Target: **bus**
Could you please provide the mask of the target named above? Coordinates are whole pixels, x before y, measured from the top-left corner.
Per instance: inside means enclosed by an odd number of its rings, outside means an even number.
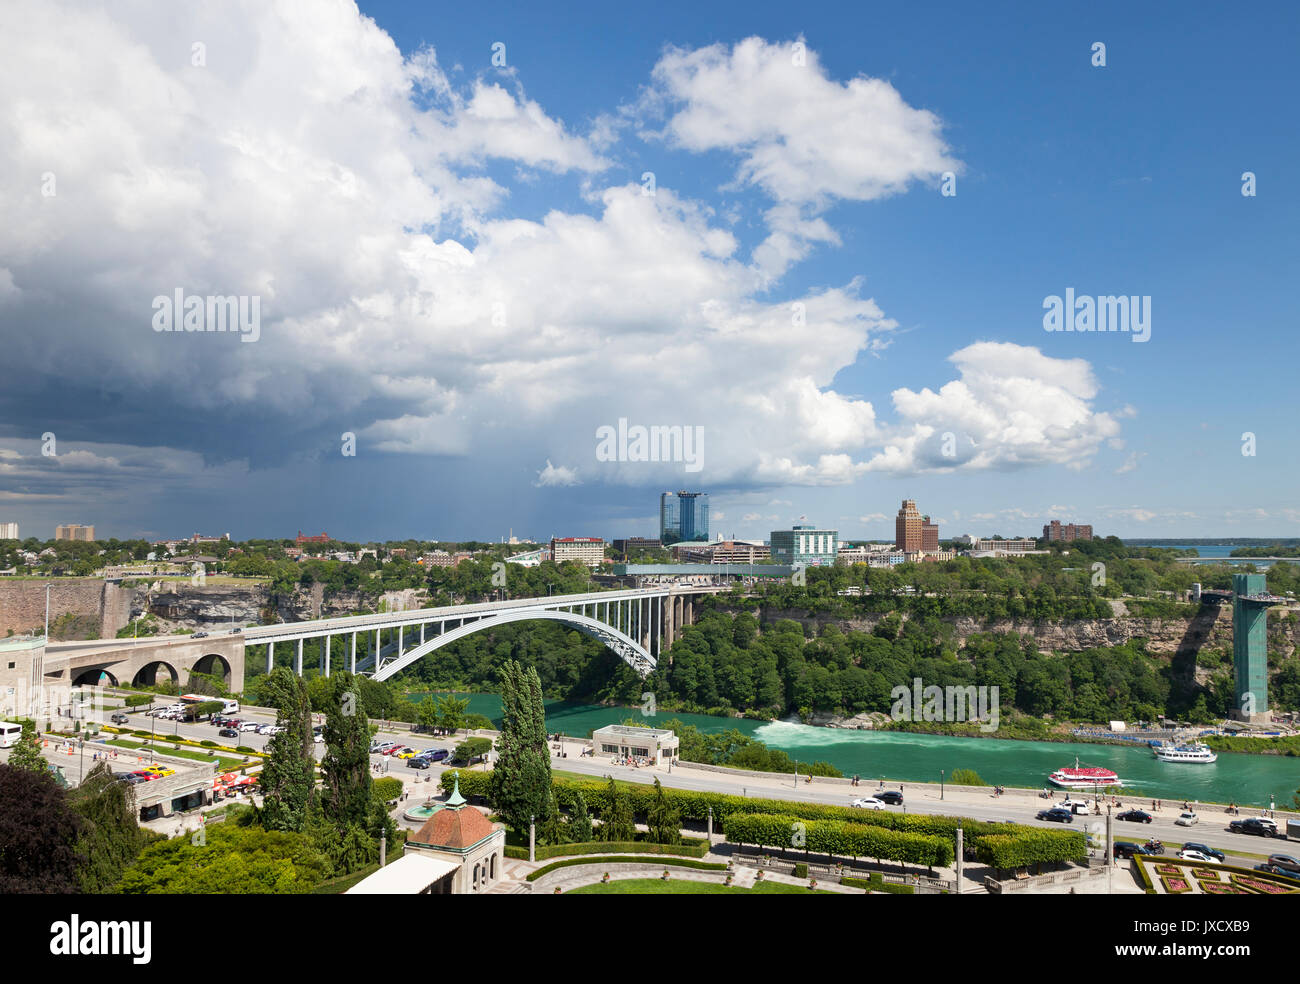
[[[0,722],[0,748],[4,748],[13,747],[18,741],[22,733],[22,725],[17,723],[9,722]]]
[[[221,710],[216,713],[226,714],[239,713],[239,705],[237,701],[229,699],[195,694],[184,694],[179,698],[183,710],[187,710],[205,702],[213,702],[221,704]],[[187,711],[187,716],[192,717],[192,711]]]

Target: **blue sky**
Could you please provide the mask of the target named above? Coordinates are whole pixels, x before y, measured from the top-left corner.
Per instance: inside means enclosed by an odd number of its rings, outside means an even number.
[[[0,333],[19,370],[0,400],[0,515],[41,536],[57,522],[91,522],[108,535],[278,535],[323,528],[344,539],[652,534],[659,490],[710,490],[716,531],[759,537],[804,515],[849,537],[888,537],[900,498],[914,498],[951,533],[1032,533],[1052,517],[1127,536],[1300,535],[1293,397],[1296,197],[1296,9],[1283,3],[1242,10],[1096,4],[1075,12],[1022,3],[990,9],[666,4],[631,14],[604,5],[457,7],[378,2],[273,11],[251,3],[223,24],[187,4],[161,25],[145,5],[33,7],[4,43],[11,73],[59,72],[44,94],[4,97],[4,125],[19,138],[0,152]],[[266,317],[260,342],[148,331],[148,298],[181,287],[201,294],[262,293]],[[594,429],[618,421],[704,428],[703,470],[639,461],[607,466],[592,455]],[[1152,337],[1043,331],[1043,299],[1070,287],[1082,294],[1151,296]],[[67,37],[64,70],[34,40],[47,16]],[[806,303],[809,323],[780,332],[791,303]],[[785,75],[797,41],[808,49],[804,74]],[[944,432],[963,449],[955,462],[935,455]],[[44,173],[61,176],[59,196],[38,195]],[[341,432],[359,434],[357,455],[339,454]],[[657,197],[638,196],[644,171],[655,173]],[[940,195],[942,171],[956,171],[956,196]],[[44,432],[58,434],[59,454],[39,454]],[[1242,196],[1242,172],[1256,174],[1257,196]],[[494,42],[505,44],[506,67],[491,64]],[[203,39],[205,65],[192,65],[193,40]],[[1091,65],[1096,41],[1105,43],[1106,66]]]

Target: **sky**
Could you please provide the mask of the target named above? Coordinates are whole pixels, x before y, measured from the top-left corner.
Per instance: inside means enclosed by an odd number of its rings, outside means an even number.
[[[45,538],[58,523],[94,523],[99,537],[326,533],[343,540],[656,535],[660,491],[709,491],[713,533],[760,538],[803,519],[853,538],[890,538],[900,500],[911,497],[948,535],[1035,535],[1053,517],[1125,537],[1300,536],[1296,419],[1297,129],[1296,5],[962,4],[660,3],[635,13],[597,2],[564,5],[242,0],[222,4],[16,0],[0,12],[0,521]],[[1069,290],[1072,328],[1096,298],[1130,297],[1129,319],[1112,331],[1048,331]],[[676,428],[693,439],[643,461],[636,428]],[[226,297],[243,298],[245,320],[214,331]]]

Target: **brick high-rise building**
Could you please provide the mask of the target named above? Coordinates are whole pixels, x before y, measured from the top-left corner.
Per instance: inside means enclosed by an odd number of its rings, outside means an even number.
[[[1054,520],[1043,526],[1043,538],[1050,542],[1072,542],[1076,540],[1091,540],[1093,536],[1092,526],[1088,524],[1076,524],[1072,523],[1063,525],[1059,520]]]
[[[915,500],[903,500],[902,505],[897,515],[896,522],[896,534],[895,545],[898,550],[905,552],[914,552],[922,549],[922,528],[925,521],[917,509]]]
[[[923,516],[923,523],[921,529],[921,550],[924,552],[938,552],[939,548],[939,532],[937,524],[930,523],[930,516]]]

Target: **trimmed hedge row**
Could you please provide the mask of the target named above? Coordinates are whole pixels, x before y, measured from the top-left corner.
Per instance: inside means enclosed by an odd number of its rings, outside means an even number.
[[[882,892],[892,894],[915,894],[913,886],[885,882],[877,873],[868,878],[844,877],[839,881],[842,885],[859,888],[874,892]]]
[[[715,820],[726,833],[729,816],[736,814],[772,813],[805,820],[832,820],[927,836],[944,837],[955,843],[958,822],[962,825],[966,842],[972,844],[987,836],[1042,832],[1037,828],[1022,824],[1007,824],[926,814],[907,814],[783,800],[754,799],[728,794],[693,791],[665,787],[664,792],[669,803],[678,810],[683,820],[705,821],[711,807]],[[571,808],[575,793],[581,792],[589,808],[601,814],[608,810],[608,784],[601,780],[579,781],[556,777],[553,781],[558,801],[563,808]],[[490,797],[490,772],[460,773],[460,787],[463,795]],[[634,813],[644,818],[654,797],[653,787],[638,785],[627,789]],[[448,791],[452,788],[451,772],[445,772],[440,780],[442,788]]]
[[[627,863],[637,860],[619,856],[610,857],[600,856],[568,859],[551,863],[532,872],[525,877],[528,882],[535,881],[549,872],[570,866],[606,863],[611,864]],[[697,861],[685,859],[667,858],[661,861],[656,861],[656,866],[661,864],[666,867],[679,867],[703,870],[723,871],[727,870],[727,864]]]
[[[573,855],[618,853],[652,855],[682,855],[699,858],[708,853],[709,846],[707,841],[687,838],[680,845],[664,845],[647,842],[619,842],[599,841],[539,846],[535,847],[535,856],[537,860]],[[505,856],[513,859],[528,860],[528,848],[508,844],[504,849]]]
[[[1032,864],[1085,860],[1087,855],[1085,836],[1082,832],[1031,830],[1021,833],[992,835],[981,838],[975,845],[977,860],[994,868],[1007,869],[1026,867]]]
[[[812,820],[787,815],[754,813],[730,815],[727,821],[726,839],[732,843],[783,848],[803,848],[817,854],[890,860],[932,867],[947,867],[954,862],[954,844],[942,836],[922,834],[839,820]]]

